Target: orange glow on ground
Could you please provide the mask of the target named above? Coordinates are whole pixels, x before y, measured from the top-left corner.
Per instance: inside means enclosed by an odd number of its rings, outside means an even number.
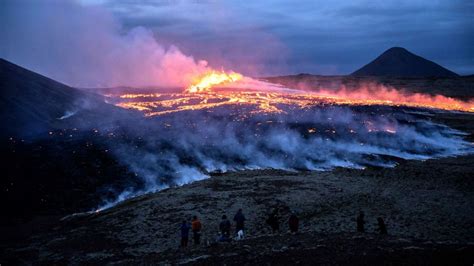
[[[120,99],[116,105],[123,108],[132,109],[144,112],[146,116],[153,116],[192,110],[207,110],[222,106],[252,106],[250,113],[285,113],[283,106],[295,108],[308,108],[315,105],[352,105],[356,106],[371,105],[402,106],[468,112],[474,112],[474,100],[462,101],[440,95],[432,95],[417,93],[407,93],[383,86],[367,87],[362,87],[356,90],[341,89],[335,90],[302,91],[284,88],[276,84],[272,84],[245,77],[239,73],[219,71],[211,71],[206,74],[195,78],[195,82],[188,87],[181,93],[133,93],[117,95]],[[393,132],[389,128],[386,132]]]
[[[190,94],[191,93],[173,94],[161,94],[158,96],[155,94],[148,100],[146,96],[141,96],[139,101],[125,101],[116,104],[123,108],[139,110],[144,112],[146,116],[153,116],[190,110],[201,110],[210,109],[222,106],[237,105],[243,106],[246,105],[255,107],[254,113],[283,113],[281,105],[294,106],[300,108],[307,108],[316,105],[326,104],[345,105],[377,105],[400,106],[428,108],[455,111],[474,112],[474,103],[469,103],[461,102],[448,98],[444,101],[436,101],[436,99],[444,99],[444,97],[436,96],[433,100],[413,101],[409,98],[405,100],[402,99],[398,101],[382,99],[362,99],[347,97],[341,97],[337,95],[321,95],[310,93],[291,94],[277,93],[242,92],[223,91],[221,92],[213,92]],[[121,95],[120,97],[129,99],[134,97],[130,95]]]

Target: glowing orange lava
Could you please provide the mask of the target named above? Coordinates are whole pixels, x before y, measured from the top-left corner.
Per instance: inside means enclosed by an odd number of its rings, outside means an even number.
[[[434,97],[431,101],[426,99],[419,101],[414,101],[409,97],[405,99],[396,100],[378,99],[362,99],[332,95],[320,95],[316,93],[295,93],[291,94],[285,93],[240,92],[230,91],[208,91],[210,92],[193,94],[185,93],[167,94],[153,95],[149,97],[141,96],[139,100],[135,99],[129,100],[134,97],[130,95],[121,95],[121,99],[128,99],[128,101],[119,102],[117,105],[124,108],[138,110],[144,112],[146,116],[154,116],[190,110],[208,110],[222,106],[250,106],[254,109],[248,114],[257,113],[285,113],[281,106],[292,106],[295,108],[308,108],[315,105],[378,105],[399,106],[416,107],[467,112],[474,112],[474,102],[463,102],[441,96]]]
[[[251,107],[247,113],[241,113],[243,117],[257,113],[285,113],[286,108],[307,108],[317,105],[375,105],[400,106],[469,112],[474,113],[474,100],[463,101],[440,95],[433,96],[426,94],[405,92],[379,85],[372,87],[363,87],[353,90],[346,89],[307,91],[288,89],[276,84],[272,84],[245,77],[239,73],[219,71],[211,71],[197,78],[194,84],[185,89],[183,93],[148,93],[124,94],[118,95],[119,99],[116,105],[123,108],[132,109],[144,112],[146,116],[153,116],[192,110],[210,110],[217,107],[226,106],[234,106]],[[393,129],[387,129],[387,132],[393,132]]]
[[[191,93],[195,93],[208,92],[212,87],[216,85],[220,85],[237,81],[242,79],[244,77],[240,74],[235,72],[231,72],[227,73],[223,71],[210,71],[204,75],[197,78],[194,84],[190,85],[186,90],[186,92]]]

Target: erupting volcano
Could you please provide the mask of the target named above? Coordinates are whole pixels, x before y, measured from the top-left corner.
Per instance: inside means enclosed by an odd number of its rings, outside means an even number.
[[[344,88],[329,90],[330,89],[304,90],[286,88],[278,84],[274,84],[250,78],[234,72],[212,71],[204,75],[195,78],[195,82],[185,89],[183,93],[141,93],[109,94],[114,99],[117,106],[142,111],[148,116],[153,116],[188,110],[210,109],[226,105],[245,105],[254,107],[253,112],[282,112],[282,106],[293,106],[299,108],[309,108],[315,105],[327,104],[342,105],[359,105],[363,106],[374,105],[401,106],[455,111],[474,112],[474,100],[462,101],[440,95],[431,95],[419,93],[408,93],[381,85],[373,84],[368,84],[354,90],[348,90]]]
[[[474,260],[474,103],[474,77],[472,73],[472,3],[462,7],[466,1],[376,1],[274,1],[270,1],[30,0],[2,0],[0,11],[0,130],[1,172],[0,265],[379,265],[452,264],[471,265]]]
[[[152,126],[148,126],[148,132],[130,130],[147,140],[145,144],[121,143],[119,159],[126,153],[123,163],[129,165],[145,182],[151,190],[166,187],[171,184],[181,184],[207,177],[210,173],[250,169],[327,170],[336,167],[363,168],[370,166],[394,167],[398,159],[425,159],[464,154],[472,151],[472,145],[462,139],[463,133],[425,119],[435,113],[449,111],[474,112],[474,102],[457,100],[446,96],[404,92],[382,85],[366,84],[355,90],[343,87],[335,89],[296,89],[245,76],[236,72],[209,71],[205,74],[198,76],[182,92],[160,93],[130,89],[125,92],[106,94],[108,101],[120,107],[141,111]]]
[[[196,83],[189,86],[186,90],[186,92],[193,93],[197,93],[206,92],[210,90],[214,86],[234,82],[242,79],[243,77],[241,74],[233,72],[227,73],[223,71],[220,72],[216,71],[212,71],[206,74],[201,77],[196,79]]]

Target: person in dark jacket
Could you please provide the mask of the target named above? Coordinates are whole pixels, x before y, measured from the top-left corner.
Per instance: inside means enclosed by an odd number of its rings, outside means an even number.
[[[275,209],[270,215],[267,220],[266,222],[271,228],[273,233],[279,232],[279,222],[278,213],[278,209]]]
[[[387,235],[387,229],[384,221],[382,217],[378,217],[377,219],[378,225],[378,229],[377,229],[381,235]]]
[[[230,234],[231,224],[226,215],[223,215],[222,218],[221,223],[220,221],[219,227],[221,234],[220,241],[230,241]]]
[[[197,217],[198,216],[194,216],[192,220],[192,224],[191,225],[193,234],[194,244],[196,245],[200,244],[200,233],[202,228],[202,224],[201,223]]]
[[[297,233],[299,228],[299,220],[295,213],[292,213],[290,217],[288,222],[291,234],[292,233]]]
[[[235,229],[236,235],[240,230],[244,231],[244,223],[246,219],[242,212],[242,209],[239,209],[237,213],[235,215],[233,221],[236,223],[236,227]]]
[[[365,231],[364,224],[365,226],[364,213],[363,211],[360,211],[359,215],[356,220],[357,224],[357,232],[359,232],[364,233]]]
[[[189,232],[190,228],[189,224],[185,221],[183,221],[180,228],[181,232],[181,247],[187,247],[188,242],[189,238]]]

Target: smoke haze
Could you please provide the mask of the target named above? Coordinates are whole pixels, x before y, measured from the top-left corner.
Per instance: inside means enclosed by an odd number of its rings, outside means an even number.
[[[109,143],[110,149],[119,161],[128,167],[146,185],[140,190],[127,190],[118,199],[175,185],[180,185],[205,178],[211,173],[252,169],[312,170],[329,170],[335,167],[362,168],[369,166],[394,167],[400,159],[421,160],[458,155],[472,152],[472,145],[462,139],[464,134],[445,126],[427,121],[423,116],[411,113],[415,110],[409,108],[374,106],[343,106],[322,104],[307,108],[294,108],[294,106],[281,106],[285,113],[253,113],[259,107],[243,105],[223,106],[205,110],[186,111],[148,118],[145,125],[130,124],[125,133],[127,141],[114,141]]]
[[[129,30],[124,30],[118,21],[106,10],[97,6],[84,6],[72,1],[8,1],[1,3],[0,18],[0,35],[3,39],[0,43],[0,57],[4,58],[44,75],[72,86],[81,87],[145,86],[172,87],[182,87],[190,83],[191,78],[202,73],[208,69],[207,61],[199,61],[182,53],[177,47],[171,45],[166,47],[156,41],[151,31],[142,27],[136,27]]]

